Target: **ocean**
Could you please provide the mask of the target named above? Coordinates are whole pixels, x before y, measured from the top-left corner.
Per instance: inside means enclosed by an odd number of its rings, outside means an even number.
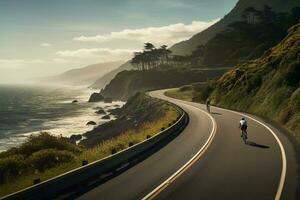
[[[45,131],[55,135],[70,136],[73,134],[82,134],[92,129],[94,127],[85,125],[89,121],[95,121],[98,125],[109,121],[101,119],[102,116],[95,113],[98,108],[101,107],[107,110],[112,108],[116,105],[122,106],[125,103],[119,101],[111,103],[106,103],[102,102],[92,103],[87,102],[90,95],[94,91],[87,88],[79,87],[53,87],[21,85],[0,85],[0,152],[19,145],[23,142],[32,134],[37,134],[42,131]],[[73,100],[78,100],[78,103],[72,103]]]

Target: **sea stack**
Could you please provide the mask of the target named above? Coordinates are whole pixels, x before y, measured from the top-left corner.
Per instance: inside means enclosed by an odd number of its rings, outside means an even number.
[[[89,102],[97,102],[105,100],[104,99],[104,97],[99,93],[93,93],[90,97],[88,101]]]

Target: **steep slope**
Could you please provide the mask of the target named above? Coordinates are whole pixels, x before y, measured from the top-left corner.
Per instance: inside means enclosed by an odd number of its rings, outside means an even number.
[[[266,5],[270,6],[274,11],[279,12],[288,12],[292,8],[300,5],[300,0],[271,0],[273,1],[267,0],[239,0],[238,2],[231,12],[225,16],[218,22],[202,32],[195,35],[189,40],[180,42],[172,46],[170,49],[174,54],[185,55],[190,54],[194,50],[198,47],[196,46],[205,44],[218,33],[222,31],[231,23],[240,20],[242,13],[245,9],[249,7],[253,7],[260,10]]]
[[[41,77],[40,82],[53,83],[57,84],[74,85],[89,85],[91,84],[100,77],[109,72],[115,69],[124,63],[124,61],[115,61],[113,62],[99,63],[87,66],[82,68],[74,69],[65,72],[57,76],[48,77],[42,78]]]
[[[179,115],[179,114],[175,107],[163,101],[149,96],[142,93],[137,93],[136,95],[132,96],[122,108],[118,108],[111,111],[110,110],[110,114],[117,116],[117,119],[108,122],[100,125],[96,127],[92,130],[85,133],[84,136],[87,138],[80,143],[88,147],[92,147],[98,145],[106,140],[112,139],[125,133],[136,134],[141,130],[145,132],[149,130],[142,125],[145,125],[151,123],[152,129],[156,122],[160,122],[156,125],[163,123],[168,119],[168,123],[175,118],[176,119]],[[163,126],[159,126],[160,130]]]
[[[123,64],[117,68],[105,74],[101,77],[96,80],[90,87],[96,89],[100,89],[104,88],[106,84],[107,84],[120,72],[125,70],[129,70],[132,69],[132,64],[131,66],[130,61],[127,61],[127,62]]]
[[[268,51],[259,59],[242,64],[224,74],[216,83],[216,89],[212,92],[211,97],[214,104],[234,109],[255,113],[275,120],[283,124],[289,129],[300,139],[300,54],[300,22],[299,24],[291,28],[287,37],[276,46]]]
[[[137,70],[125,71],[118,73],[114,79],[102,90],[101,89],[101,94],[106,97],[110,97],[114,99],[118,99],[125,100],[137,92],[157,89],[164,88],[178,87],[184,84],[188,84],[193,82],[204,81],[214,78],[219,77],[226,71],[226,69],[206,70],[185,70],[179,69],[181,70],[172,69],[174,70],[147,70],[139,71]]]

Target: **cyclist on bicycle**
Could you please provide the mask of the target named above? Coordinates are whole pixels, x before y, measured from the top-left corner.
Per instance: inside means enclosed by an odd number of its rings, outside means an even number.
[[[246,137],[242,139],[248,140],[247,139],[247,127],[248,127],[246,119],[244,117],[240,120],[239,125],[240,130],[241,128],[242,133],[241,137],[245,136],[243,137]]]
[[[210,99],[207,99],[206,102],[206,107],[208,112],[210,113]]]

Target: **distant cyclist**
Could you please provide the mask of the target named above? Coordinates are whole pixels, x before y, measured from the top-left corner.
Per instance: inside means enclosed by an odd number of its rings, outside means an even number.
[[[209,113],[210,113],[210,99],[207,99],[206,102],[206,108]]]
[[[244,117],[240,120],[239,125],[240,130],[241,128],[242,133],[241,137],[242,137],[244,142],[247,143],[246,141],[248,137],[247,136],[247,129],[248,127],[246,119]]]

